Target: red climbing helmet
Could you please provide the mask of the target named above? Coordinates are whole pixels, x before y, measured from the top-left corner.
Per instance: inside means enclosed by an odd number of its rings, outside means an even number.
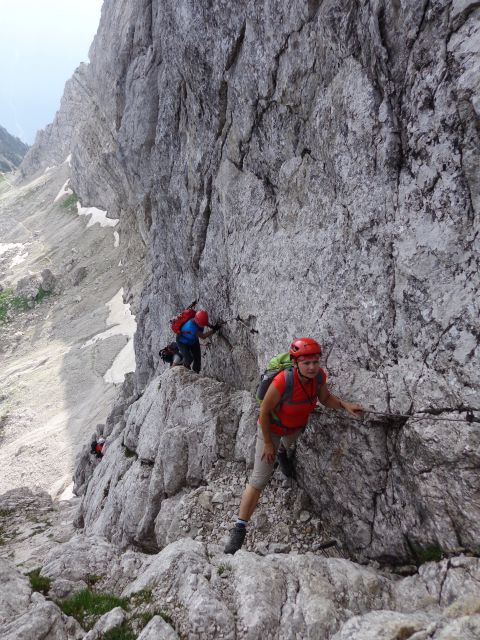
[[[195,313],[194,321],[201,327],[205,327],[208,323],[209,318],[208,317],[208,313],[204,310],[200,310]]]
[[[293,340],[289,348],[289,353],[292,358],[297,358],[301,356],[321,355],[321,346],[314,340],[307,337],[304,337]]]

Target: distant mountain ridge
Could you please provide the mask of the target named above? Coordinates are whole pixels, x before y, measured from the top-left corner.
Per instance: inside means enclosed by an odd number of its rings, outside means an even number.
[[[20,139],[12,135],[4,128],[0,125],[0,171],[11,171],[18,167],[29,148],[27,144],[23,143]]]

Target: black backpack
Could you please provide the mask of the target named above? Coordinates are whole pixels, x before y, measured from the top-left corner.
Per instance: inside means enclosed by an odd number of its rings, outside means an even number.
[[[166,363],[171,364],[173,363],[173,359],[175,355],[179,354],[179,350],[178,346],[176,342],[172,342],[165,347],[159,351],[159,355],[162,360]]]

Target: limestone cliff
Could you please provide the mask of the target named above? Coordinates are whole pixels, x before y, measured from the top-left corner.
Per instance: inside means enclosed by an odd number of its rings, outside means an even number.
[[[315,507],[343,539],[352,556],[403,560],[414,557],[418,548],[466,548],[478,552],[478,427],[460,420],[467,409],[480,410],[478,353],[479,225],[479,3],[466,0],[426,0],[411,2],[314,0],[239,3],[105,0],[100,27],[91,49],[91,63],[81,71],[83,99],[71,145],[74,188],[85,204],[100,206],[119,219],[126,264],[143,260],[144,286],[136,301],[138,328],[136,339],[136,391],[140,395],[154,376],[160,347],[169,339],[168,317],[197,297],[212,316],[230,321],[204,354],[205,373],[239,389],[250,389],[268,356],[285,349],[293,336],[313,335],[323,342],[331,389],[385,413],[412,414],[412,419],[369,421],[360,428],[341,417],[315,418],[299,450],[298,473]]]
[[[16,169],[22,160],[28,150],[28,145],[24,144],[20,139],[10,134],[5,128],[0,126],[0,171],[4,172],[8,172]]]

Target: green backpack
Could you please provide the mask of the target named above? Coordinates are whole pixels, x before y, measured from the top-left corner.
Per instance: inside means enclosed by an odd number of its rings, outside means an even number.
[[[259,407],[272,381],[277,374],[286,369],[290,372],[286,377],[286,385],[284,394],[282,395],[281,402],[291,394],[293,386],[293,363],[289,354],[290,353],[280,353],[271,358],[267,365],[266,369],[261,376],[256,391],[256,400]]]

